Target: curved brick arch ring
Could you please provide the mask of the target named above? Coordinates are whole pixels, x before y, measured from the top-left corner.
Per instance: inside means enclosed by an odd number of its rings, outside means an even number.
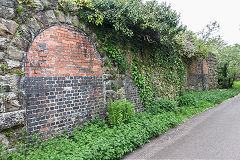
[[[85,33],[80,32],[73,27],[64,25],[56,25],[45,30],[35,37],[27,53],[25,64],[25,76],[24,89],[26,94],[27,128],[29,132],[37,132],[43,135],[49,135],[59,131],[67,130],[70,132],[73,128],[76,125],[91,119],[93,115],[99,114],[100,110],[104,108],[103,87],[101,62],[100,57],[93,44]]]

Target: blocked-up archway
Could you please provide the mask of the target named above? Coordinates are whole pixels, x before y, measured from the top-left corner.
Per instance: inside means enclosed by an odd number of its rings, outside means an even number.
[[[26,75],[24,84],[24,89],[26,94],[27,128],[29,132],[39,132],[44,135],[48,135],[56,132],[66,130],[71,131],[74,126],[92,118],[92,116],[100,113],[104,106],[103,95],[102,71],[100,58],[93,44],[85,34],[70,26],[58,26],[58,25],[49,28],[40,33],[33,41],[28,51],[25,62],[25,69]]]

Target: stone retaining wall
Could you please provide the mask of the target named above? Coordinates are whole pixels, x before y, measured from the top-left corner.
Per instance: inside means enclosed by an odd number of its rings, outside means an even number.
[[[98,115],[102,118],[106,118],[107,110],[106,106],[109,99],[121,99],[125,98],[134,103],[136,112],[140,112],[145,111],[139,95],[139,91],[134,82],[129,74],[120,74],[116,66],[108,67],[103,66],[108,59],[104,51],[97,51],[100,44],[96,42],[96,35],[83,23],[79,21],[76,15],[66,14],[56,9],[57,4],[57,0],[33,0],[39,6],[36,8],[21,3],[22,9],[16,0],[0,0],[0,59],[1,63],[0,76],[0,86],[2,90],[0,94],[0,140],[5,144],[14,137],[18,136],[18,130],[25,129],[30,133],[39,133],[44,136],[50,136],[60,131],[61,132],[65,130],[71,131],[73,127],[93,118]],[[202,88],[202,77],[198,75],[207,75],[206,80],[207,88],[211,89],[216,87],[216,72],[214,55],[210,55],[208,59],[204,62],[197,60],[197,62],[192,64],[193,72],[187,76],[189,89]]]
[[[98,52],[96,48],[100,45],[96,42],[96,35],[91,30],[78,20],[77,16],[66,14],[60,11],[56,10],[57,1],[53,0],[34,0],[39,5],[36,9],[23,4],[23,11],[19,10],[19,5],[17,0],[0,0],[0,59],[1,63],[0,76],[0,87],[5,90],[1,92],[0,119],[0,137],[5,137],[2,142],[12,141],[13,137],[17,137],[20,129],[26,129],[28,133],[39,133],[44,136],[50,136],[60,131],[61,132],[66,129],[70,132],[76,125],[80,125],[84,122],[98,115],[105,119],[107,112],[106,105],[109,98],[114,99],[125,98],[135,103],[135,111],[139,112],[144,110],[140,100],[137,87],[129,75],[123,75],[119,74],[116,67],[109,68],[113,71],[114,75],[102,69],[102,64],[107,58],[104,52]]]

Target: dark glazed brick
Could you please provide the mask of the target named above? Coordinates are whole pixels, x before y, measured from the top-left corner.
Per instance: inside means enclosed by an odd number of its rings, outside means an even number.
[[[103,85],[102,78],[98,78],[94,77],[93,78],[85,77],[71,77],[66,78],[71,80],[64,80],[63,82],[67,82],[69,81],[74,85],[78,85],[81,87],[67,87],[67,84],[58,84],[59,79],[64,79],[67,77],[50,77],[52,78],[43,77],[33,78],[27,77],[25,81],[26,92],[31,93],[32,98],[28,98],[27,116],[28,122],[28,131],[33,132],[33,131],[38,132],[48,126],[50,130],[57,130],[61,131],[67,128],[71,131],[75,123],[77,124],[81,121],[82,124],[82,119],[89,120],[94,114],[98,114],[100,112],[94,113],[94,107],[99,111],[103,106],[104,98],[102,89],[99,89],[99,85],[95,85],[99,83]],[[51,88],[42,89],[40,84],[51,82],[50,83],[55,83],[55,86],[54,90]],[[98,89],[99,96],[95,93]],[[50,84],[49,87],[54,87]],[[33,87],[27,87],[31,85]],[[35,88],[33,92],[32,88]],[[70,119],[76,119],[73,121]],[[45,134],[48,134],[46,130]],[[92,81],[91,83],[87,81]],[[85,85],[88,83],[90,85]],[[59,87],[61,85],[64,87]],[[33,80],[37,79],[37,81]],[[48,82],[42,82],[47,81]]]

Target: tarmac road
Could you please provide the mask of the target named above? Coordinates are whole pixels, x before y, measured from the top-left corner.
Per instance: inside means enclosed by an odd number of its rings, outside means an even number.
[[[131,160],[135,159],[140,160],[150,160],[157,159],[155,160],[166,159],[181,159],[188,160],[192,159],[211,160],[240,160],[240,95],[238,95],[209,110],[197,115],[183,123],[177,127],[168,131],[159,137],[154,139],[149,143],[131,153],[126,155],[123,159],[126,160]]]

